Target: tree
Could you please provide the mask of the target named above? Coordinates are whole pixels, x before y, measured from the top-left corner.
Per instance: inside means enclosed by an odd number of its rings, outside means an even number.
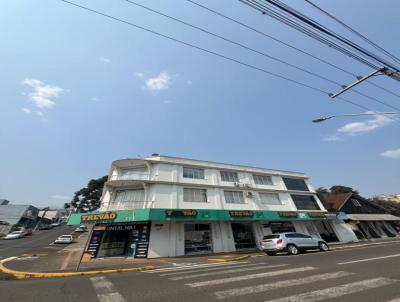
[[[323,187],[320,187],[316,189],[316,192],[318,196],[321,201],[325,201],[328,194],[329,194],[329,190]]]
[[[87,186],[81,189],[75,193],[73,198],[70,205],[77,209],[77,212],[88,212],[96,210],[100,207],[100,199],[102,195],[104,185],[108,178],[107,175],[97,179],[92,179],[88,182]]]
[[[400,203],[392,201],[383,200],[376,196],[374,196],[371,200],[371,201],[380,206],[390,213],[391,214],[396,216],[400,216]]]
[[[355,194],[358,195],[359,193],[359,192],[350,187],[339,185],[335,185],[330,188],[330,194],[335,194],[350,193],[350,192]]]

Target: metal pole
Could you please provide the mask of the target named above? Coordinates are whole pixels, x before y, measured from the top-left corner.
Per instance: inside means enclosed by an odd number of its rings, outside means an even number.
[[[364,81],[373,76],[379,73],[384,71],[387,68],[383,67],[379,69],[374,71],[367,75],[358,79],[357,81],[352,84],[348,86],[344,85],[342,87],[343,89],[338,92],[334,94],[330,93],[329,95],[332,99],[340,95],[350,89]]]
[[[356,116],[360,116],[379,115],[394,115],[399,114],[400,116],[400,112],[374,112],[372,113],[366,113],[348,114],[334,115],[330,116],[317,118],[312,120],[312,122],[316,123],[325,121],[326,120],[338,117]]]

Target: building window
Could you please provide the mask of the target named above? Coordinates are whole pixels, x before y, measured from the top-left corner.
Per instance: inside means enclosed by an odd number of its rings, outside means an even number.
[[[283,177],[283,180],[287,189],[290,190],[305,191],[309,191],[308,187],[304,179],[293,178]]]
[[[231,182],[238,182],[239,180],[237,172],[220,171],[221,179],[222,181]]]
[[[125,190],[117,191],[115,197],[114,202],[119,203],[134,201],[134,202],[143,201],[144,201],[144,189],[137,189],[135,190]]]
[[[354,206],[358,207],[362,207],[361,203],[356,199],[351,199],[352,202]]]
[[[245,203],[242,191],[224,191],[225,201],[226,203],[239,204],[243,204]]]
[[[205,189],[200,189],[184,188],[184,202],[207,202],[207,190]]]
[[[275,193],[261,193],[260,191],[259,195],[260,201],[261,204],[268,205],[282,205],[282,203],[279,197],[279,194]]]
[[[291,195],[293,201],[295,205],[298,210],[320,210],[320,209],[314,197],[309,195]]]
[[[271,177],[271,176],[255,174],[253,174],[253,177],[255,184],[266,185],[273,185],[273,183]]]
[[[184,178],[199,179],[204,179],[204,169],[187,167],[183,167],[183,176]]]

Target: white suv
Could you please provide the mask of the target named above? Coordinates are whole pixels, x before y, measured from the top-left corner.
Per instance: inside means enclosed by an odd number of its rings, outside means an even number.
[[[318,249],[321,251],[328,251],[329,247],[327,243],[322,239],[299,233],[292,233],[284,233],[278,234],[266,235],[260,243],[260,247],[266,254],[271,256],[276,255],[277,252],[286,252],[292,255],[296,255],[303,251],[307,250]]]

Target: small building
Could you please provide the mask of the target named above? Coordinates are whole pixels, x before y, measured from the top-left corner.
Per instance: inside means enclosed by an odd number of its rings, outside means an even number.
[[[107,181],[104,188],[99,211],[92,213],[71,214],[68,224],[90,224],[94,225],[87,251],[94,257],[105,257],[118,256],[151,258],[226,252],[255,249],[264,235],[282,232],[298,232],[320,237],[327,233],[334,234],[325,215],[326,211],[306,176],[302,173],[174,157],[155,155],[149,157],[117,160],[112,163]]]
[[[0,204],[0,234],[6,234],[10,231],[13,226],[18,226],[23,227],[27,229],[33,229],[37,223],[37,219],[39,211],[39,209],[31,205],[16,205],[6,203],[8,204]]]
[[[342,218],[352,230],[358,240],[387,237],[395,237],[398,233],[396,229],[400,220],[400,217],[389,214],[385,209],[372,202],[371,201],[353,193],[345,193],[343,194],[329,195],[326,199],[327,208],[330,210],[339,211],[345,213]]]

